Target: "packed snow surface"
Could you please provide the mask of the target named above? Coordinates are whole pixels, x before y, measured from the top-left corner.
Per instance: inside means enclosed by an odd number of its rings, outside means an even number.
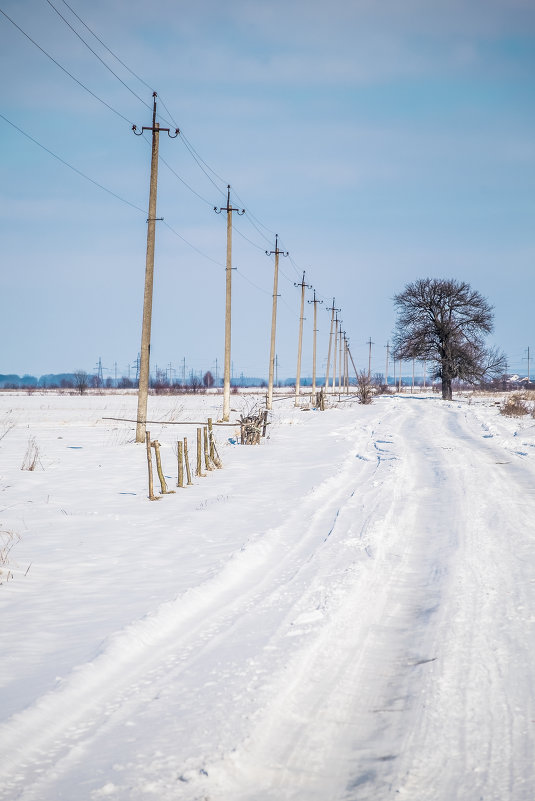
[[[324,412],[294,408],[292,399],[276,401],[267,436],[257,447],[234,444],[235,428],[215,428],[222,466],[183,489],[176,488],[175,440],[187,436],[193,456],[196,423],[221,414],[221,396],[151,397],[149,413],[151,437],[159,440],[168,487],[177,491],[152,502],[147,497],[146,447],[134,442],[133,424],[104,418],[135,418],[135,395],[16,394],[0,393],[1,660],[0,799],[7,801],[204,801],[380,801],[397,798],[420,801],[531,801],[535,796],[535,548],[535,419],[504,419],[492,398],[444,403],[434,395],[383,396],[366,408],[349,399]],[[233,420],[253,405],[254,396],[233,396]]]

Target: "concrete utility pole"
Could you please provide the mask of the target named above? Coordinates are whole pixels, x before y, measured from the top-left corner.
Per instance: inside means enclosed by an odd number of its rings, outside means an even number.
[[[144,131],[152,131],[152,147],[148,218],[145,280],[139,377],[136,442],[146,442],[146,430],[147,406],[150,366],[150,347],[152,308],[154,265],[157,187],[159,136],[160,131],[166,131],[171,138],[176,138],[180,130],[176,129],[172,135],[169,128],[161,128],[156,121],[156,101],[157,93],[153,91],[153,111],[152,126],[143,126],[140,132],[137,131],[137,126],[133,125],[132,129],[135,134],[141,136]]]
[[[346,339],[345,344],[346,345],[344,358],[345,362],[346,376],[346,395],[349,395],[349,339]]]
[[[335,308],[335,299],[333,296],[333,306],[326,309],[331,312],[331,322],[329,340],[329,344],[327,361],[325,381],[325,390],[328,391],[329,381],[330,362],[331,356],[332,342],[333,330],[335,318],[335,312],[339,311],[340,309]]]
[[[214,207],[214,212],[219,213],[226,210],[227,216],[227,239],[226,262],[226,293],[225,316],[225,341],[224,364],[223,410],[222,421],[228,422],[230,414],[231,354],[231,286],[232,264],[232,212],[236,212],[240,215],[246,213],[244,209],[240,210],[230,205],[230,184],[227,187],[227,203],[226,207]]]
[[[266,251],[266,255],[275,255],[274,270],[273,300],[272,309],[272,319],[271,334],[270,353],[269,372],[268,391],[266,407],[268,410],[272,410],[273,386],[273,381],[275,362],[276,319],[277,311],[278,283],[278,273],[279,255],[288,256],[290,253],[279,250],[278,243],[278,233],[276,236],[275,251]]]
[[[388,386],[388,379],[389,359],[389,342],[387,342],[386,347],[386,355],[385,376],[385,385]]]
[[[372,343],[371,336],[369,340],[367,343],[369,346],[369,359],[368,376],[368,380],[372,379],[371,378],[371,363],[372,345],[376,343]]]
[[[299,284],[294,282],[294,286],[301,287],[301,299],[299,325],[298,346],[297,367],[296,374],[295,397],[294,405],[298,406],[300,390],[301,361],[302,351],[302,336],[303,330],[304,310],[305,288],[311,287],[305,283],[305,272],[304,270],[302,280]]]
[[[355,375],[358,381],[358,373],[349,347],[348,346],[348,351],[349,357],[351,361]]]
[[[335,314],[334,329],[333,364],[333,374],[331,386],[331,393],[334,394],[336,386],[337,361],[338,345],[338,318]]]
[[[316,292],[314,288],[314,295],[313,300],[309,300],[308,303],[314,303],[313,331],[313,353],[312,376],[312,393],[315,398],[316,391],[316,378],[317,340],[317,303],[323,303],[323,301],[316,299]]]
[[[339,378],[338,383],[339,393],[342,389],[343,376],[342,353],[343,348],[342,347],[342,343],[343,335],[345,335],[345,332],[342,332],[342,321],[340,321],[339,344]]]

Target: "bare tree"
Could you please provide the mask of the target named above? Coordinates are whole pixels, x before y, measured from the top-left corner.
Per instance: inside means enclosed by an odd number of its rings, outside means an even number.
[[[87,389],[89,385],[89,377],[87,372],[83,370],[78,370],[74,372],[74,382],[73,380],[74,388],[80,393],[78,394],[83,395]]]
[[[358,372],[357,377],[356,395],[360,403],[366,405],[372,403],[374,391],[374,385],[367,371],[362,370]]]
[[[442,380],[442,399],[452,400],[452,380],[458,379],[473,383],[478,383],[489,377],[503,374],[506,369],[506,358],[504,353],[495,348],[486,349],[483,338],[493,330],[493,309],[485,298],[466,283],[452,279],[427,279],[418,280],[406,286],[404,291],[394,297],[394,303],[398,314],[394,343],[396,358],[428,360],[434,367],[434,376]]]
[[[214,385],[214,379],[212,374],[209,370],[204,374],[203,379],[203,384],[205,388],[212,388]]]

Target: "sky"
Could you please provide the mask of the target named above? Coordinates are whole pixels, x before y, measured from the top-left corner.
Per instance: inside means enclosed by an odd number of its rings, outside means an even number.
[[[156,90],[159,125],[182,131],[176,139],[160,134],[156,247],[150,369],[167,369],[173,378],[209,370],[221,376],[224,346],[226,215],[213,212],[226,203],[226,185],[231,184],[231,203],[247,213],[233,216],[232,375],[268,376],[273,284],[275,233],[287,255],[280,258],[276,353],[279,378],[296,374],[301,275],[324,303],[318,307],[318,374],[325,369],[333,297],[358,368],[367,368],[371,339],[372,373],[385,371],[386,348],[395,326],[393,296],[419,277],[463,279],[485,296],[494,307],[495,327],[490,343],[506,351],[511,371],[526,373],[528,346],[535,372],[535,245],[533,236],[535,204],[535,5],[529,0],[403,0],[359,0],[250,2],[101,0],[0,0],[0,115],[1,288],[0,373],[94,372],[100,358],[105,378],[133,374],[140,349],[150,164],[149,136],[135,136],[130,128],[152,125],[152,92]],[[305,304],[302,374],[312,374],[312,304]]]

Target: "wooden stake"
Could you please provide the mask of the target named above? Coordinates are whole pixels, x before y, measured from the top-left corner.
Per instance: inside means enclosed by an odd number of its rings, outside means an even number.
[[[204,477],[207,475],[202,472],[202,447],[201,443],[202,429],[197,427],[197,455],[196,470],[195,475],[199,477]]]
[[[192,485],[193,483],[191,479],[191,471],[189,458],[188,451],[188,447],[187,438],[184,438],[184,460],[186,468],[187,481],[187,485]]]
[[[206,425],[203,429],[204,458],[205,468],[208,471],[212,471],[213,469],[211,462],[209,451],[208,436],[208,429]]]
[[[178,474],[177,487],[184,488],[184,481],[183,458],[183,443],[179,440],[177,443],[177,450],[178,470]]]
[[[146,439],[146,449],[148,468],[148,474],[149,492],[148,496],[151,501],[158,500],[158,496],[155,496],[153,490],[153,477],[152,456],[150,436],[150,432],[146,431],[145,437]]]
[[[213,432],[212,423],[212,418],[208,418],[208,432],[209,438],[210,458],[213,464],[216,468],[221,469],[222,465],[216,450]]]
[[[172,494],[175,492],[172,490],[168,490],[161,464],[160,447],[160,443],[156,440],[151,443],[151,444],[155,451],[156,459],[157,470],[160,482],[162,494]]]

